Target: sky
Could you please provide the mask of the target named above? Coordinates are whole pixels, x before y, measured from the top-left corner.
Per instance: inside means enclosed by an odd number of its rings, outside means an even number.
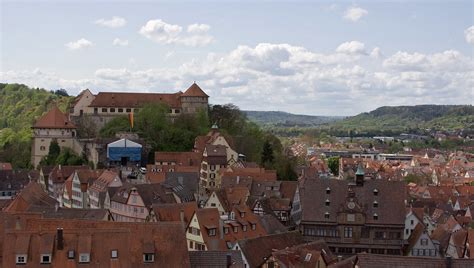
[[[383,106],[429,104],[474,104],[474,1],[165,1],[10,1],[0,0],[0,82],[17,83],[54,90],[64,87],[72,96],[87,88],[96,93],[102,91],[148,92],[174,92],[186,90],[194,81],[209,95],[211,104],[233,103],[245,110],[284,111],[293,113],[316,115],[353,115]]]

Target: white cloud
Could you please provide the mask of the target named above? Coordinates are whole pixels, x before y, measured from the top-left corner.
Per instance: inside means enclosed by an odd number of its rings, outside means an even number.
[[[470,44],[474,45],[474,25],[468,28],[464,31],[466,43],[467,42]]]
[[[169,24],[159,19],[155,20],[149,20],[139,31],[140,34],[149,39],[161,44],[178,44],[188,46],[202,46],[207,45],[213,42],[214,38],[210,35],[208,33],[210,29],[210,26],[206,24],[192,24],[188,26],[186,32],[183,31],[183,27],[179,25]]]
[[[372,57],[348,54],[338,52],[328,53],[318,53],[299,46],[284,44],[261,43],[254,46],[239,46],[232,50],[222,54],[210,53],[206,59],[195,59],[173,68],[160,68],[140,69],[130,66],[119,68],[107,68],[97,69],[91,78],[72,80],[62,79],[59,75],[39,70],[0,73],[2,82],[20,82],[36,87],[57,88],[62,87],[75,94],[86,87],[94,90],[129,91],[174,92],[185,89],[195,80],[211,97],[211,103],[234,103],[244,109],[252,109],[285,110],[297,113],[324,114],[352,114],[371,110],[383,105],[408,105],[432,103],[443,104],[459,104],[472,102],[473,94],[469,89],[474,88],[474,73],[472,58],[454,50],[449,50],[437,53],[411,53],[400,51],[386,57]],[[359,52],[360,50],[343,49],[349,52]],[[369,54],[378,54],[378,49]]]
[[[125,18],[114,16],[110,19],[106,19],[102,18],[95,21],[94,23],[101,26],[105,27],[114,28],[119,28],[125,26],[127,22]]]
[[[116,46],[128,46],[129,42],[128,40],[122,40],[118,38],[115,38],[113,41],[113,45]]]
[[[86,39],[82,38],[76,41],[73,41],[65,44],[66,47],[71,50],[78,50],[89,47],[93,46],[93,43]]]
[[[337,47],[336,52],[340,53],[349,54],[366,54],[365,48],[365,44],[358,41],[349,41],[351,42],[347,42],[343,43]]]
[[[359,21],[361,18],[367,15],[368,15],[368,11],[362,8],[358,7],[351,7],[347,9],[344,14],[344,19],[349,20],[355,22]]]
[[[370,56],[371,57],[377,59],[381,58],[383,57],[383,53],[382,53],[380,48],[378,47],[376,47],[371,51]]]

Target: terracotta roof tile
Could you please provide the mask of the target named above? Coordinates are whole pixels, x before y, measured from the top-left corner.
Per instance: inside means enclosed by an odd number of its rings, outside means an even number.
[[[146,104],[151,103],[164,103],[173,108],[180,108],[181,104],[180,97],[181,93],[135,93],[113,92],[99,92],[91,103],[89,107],[113,107],[134,108],[138,108],[142,107]]]
[[[195,83],[193,83],[182,95],[182,96],[191,97],[210,97]]]
[[[67,115],[60,111],[58,107],[55,106],[49,111],[46,114],[39,118],[33,126],[33,128],[51,128],[70,129],[74,129],[77,127],[68,119]]]

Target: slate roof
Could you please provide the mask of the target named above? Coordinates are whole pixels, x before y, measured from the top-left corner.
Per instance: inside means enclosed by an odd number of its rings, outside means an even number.
[[[379,180],[366,180],[363,186],[350,186],[355,194],[355,199],[362,207],[363,211],[366,215],[366,224],[379,224],[404,225],[405,217],[405,203],[406,195],[404,182]],[[346,180],[314,178],[316,179],[306,180],[304,185],[300,189],[302,209],[303,210],[302,219],[303,222],[322,222],[336,225],[337,221],[336,217],[339,211],[344,208],[348,196],[349,182]],[[376,212],[378,216],[378,220],[374,220],[372,216]],[[330,206],[325,206],[326,200],[330,200]],[[329,212],[329,219],[325,218],[325,212]],[[373,206],[374,201],[377,201],[378,207]],[[326,189],[330,189],[330,194],[326,193]],[[373,191],[378,191],[376,196]]]
[[[189,253],[191,265],[192,268],[222,268],[226,267],[235,268],[243,268],[244,264],[241,255],[239,251],[190,251]],[[230,255],[231,265],[227,267],[227,256]]]
[[[162,185],[172,191],[180,198],[182,202],[187,202],[194,201],[198,186],[199,182],[199,174],[194,172],[169,172],[165,174],[165,180]]]
[[[63,129],[74,129],[77,127],[68,119],[67,115],[60,111],[58,107],[56,106],[49,111],[38,119],[33,126],[33,128],[40,128]]]

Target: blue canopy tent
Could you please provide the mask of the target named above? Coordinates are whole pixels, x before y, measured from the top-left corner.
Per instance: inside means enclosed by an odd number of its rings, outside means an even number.
[[[121,162],[124,166],[128,161],[135,162],[140,162],[141,160],[142,145],[127,139],[121,139],[107,145],[107,157],[109,161],[114,162]]]

